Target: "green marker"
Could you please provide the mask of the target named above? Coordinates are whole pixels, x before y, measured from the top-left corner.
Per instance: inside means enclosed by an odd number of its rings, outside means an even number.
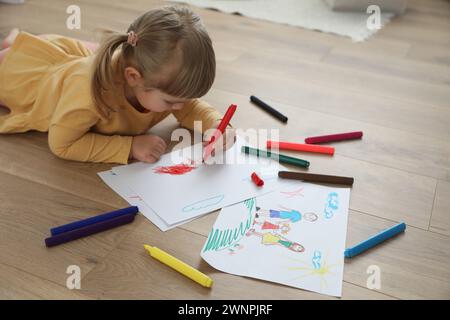
[[[250,154],[255,155],[259,157],[263,157],[275,160],[281,162],[279,163],[284,163],[299,166],[304,168],[308,168],[310,164],[310,162],[305,160],[280,154],[275,153],[270,151],[261,150],[253,148],[251,148],[247,146],[242,146],[241,151],[247,154]]]

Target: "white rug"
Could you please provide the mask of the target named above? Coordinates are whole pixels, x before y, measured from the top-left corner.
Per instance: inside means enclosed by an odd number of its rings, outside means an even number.
[[[379,30],[370,30],[367,26],[367,20],[370,15],[364,12],[337,12],[333,11],[321,0],[172,0],[168,2],[180,2],[189,4],[200,7],[214,9],[228,13],[238,13],[245,16],[269,21],[278,23],[291,25],[349,37],[354,41],[363,41]],[[395,14],[389,13],[382,13],[380,21],[382,27]]]

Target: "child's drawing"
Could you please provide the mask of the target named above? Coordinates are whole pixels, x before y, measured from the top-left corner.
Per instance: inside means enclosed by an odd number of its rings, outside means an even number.
[[[329,264],[326,257],[322,260],[322,254],[320,250],[315,250],[311,259],[311,263],[307,263],[301,260],[293,258],[288,258],[304,266],[288,267],[288,270],[296,271],[300,270],[303,273],[299,276],[291,280],[297,281],[306,278],[311,277],[320,278],[320,288],[322,289],[328,287],[327,277],[336,275],[336,273],[330,270],[339,266],[339,264]]]
[[[255,219],[254,221],[254,225],[259,225],[261,230],[270,230],[279,231],[283,234],[287,234],[290,230],[291,229],[290,224],[286,222],[282,222],[272,223],[266,220],[263,221],[265,222],[260,222]]]
[[[284,185],[278,189],[255,198],[251,204],[253,208],[252,215],[244,202],[223,208],[217,219],[201,253],[202,258],[215,268],[228,273],[276,282],[297,288],[305,289],[334,296],[341,296],[343,279],[344,257],[350,189],[299,182]],[[326,217],[322,216],[326,199]],[[296,195],[286,193],[295,191]]]
[[[261,237],[261,243],[264,245],[278,245],[282,247],[284,247],[294,252],[304,252],[305,248],[300,244],[289,240],[275,233],[268,232],[264,233],[256,232],[255,229],[250,229],[247,233],[246,235],[249,236],[255,235],[256,236]]]
[[[259,207],[256,207],[256,212],[258,216],[265,216],[271,218],[276,218],[285,220],[289,220],[292,222],[296,222],[301,220],[302,216],[300,212],[296,210],[285,211],[281,211],[272,209],[263,209]]]
[[[322,255],[320,251],[316,250],[313,255],[312,262],[313,265],[315,269],[320,269],[321,265],[321,261]]]
[[[129,187],[135,193],[165,221],[167,225],[173,225],[227,206],[232,205],[265,193],[277,190],[282,184],[287,183],[276,177],[271,181],[265,181],[264,188],[255,188],[254,183],[248,180],[253,172],[261,170],[261,166],[257,163],[249,163],[247,155],[241,153],[241,147],[246,143],[244,139],[238,137],[235,144],[226,152],[229,163],[223,164],[218,163],[202,164],[200,159],[194,161],[191,156],[196,154],[195,150],[200,144],[177,150],[162,156],[156,164],[150,164],[141,162],[123,166],[114,167],[113,170]],[[242,180],[245,176],[246,180]]]
[[[228,254],[230,255],[234,255],[239,251],[237,250],[241,250],[245,247],[241,244],[237,243],[238,244],[235,244],[228,248]]]
[[[294,223],[299,221],[303,218],[305,221],[312,222],[316,221],[318,218],[317,214],[312,212],[308,212],[303,214],[298,211],[299,210],[289,209],[285,210],[263,209],[259,207],[256,207],[256,211],[257,217],[262,216],[268,217],[274,219],[278,219],[287,220]]]
[[[129,199],[135,199],[139,201],[143,201],[141,197],[137,195],[131,195],[133,196],[128,196]]]
[[[303,188],[298,188],[298,189],[291,191],[280,191],[280,193],[286,196],[286,198],[300,197],[304,197],[303,192]]]
[[[184,212],[196,211],[202,209],[206,207],[215,205],[219,203],[224,199],[224,195],[217,195],[219,196],[212,197],[204,200],[198,201],[192,204],[186,206],[181,210]]]
[[[329,193],[327,198],[325,207],[324,212],[324,216],[327,220],[328,219],[332,218],[335,213],[338,210],[339,206],[339,202],[338,195],[336,192],[332,192],[330,193]]]
[[[165,166],[161,166],[154,168],[153,169],[154,172],[160,174],[181,175],[185,174],[192,171],[192,170],[196,169],[196,165],[184,164],[177,164],[179,165]]]
[[[221,251],[225,249],[235,252],[236,247],[237,248],[242,250],[243,246],[237,246],[242,239],[246,234],[253,224],[254,212],[255,199],[252,198],[238,204],[240,212],[243,218],[239,219],[239,223],[232,227],[225,226],[225,228],[215,228],[214,226],[209,235],[206,243],[203,249],[203,252],[212,251]]]

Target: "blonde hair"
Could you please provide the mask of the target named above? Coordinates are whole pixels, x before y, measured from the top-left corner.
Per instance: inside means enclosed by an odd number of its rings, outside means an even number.
[[[178,6],[168,6],[151,10],[138,17],[129,27],[126,34],[110,33],[96,53],[91,86],[93,99],[101,115],[108,117],[111,111],[117,111],[105,101],[104,95],[106,91],[114,90],[115,75],[112,64],[113,55],[119,48],[122,62],[120,66],[122,75],[126,66],[133,66],[140,72],[144,79],[146,87],[158,89],[167,94],[181,98],[191,99],[200,97],[206,94],[212,86],[215,77],[216,63],[212,42],[199,16],[186,7]],[[181,55],[180,68],[163,79],[159,73],[162,68],[172,62],[177,55]],[[137,35],[137,42],[136,47],[127,42],[128,34],[131,30]]]

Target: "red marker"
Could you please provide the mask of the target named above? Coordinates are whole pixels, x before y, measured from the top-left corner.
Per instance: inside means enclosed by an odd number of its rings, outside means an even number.
[[[226,112],[217,129],[208,144],[205,148],[203,156],[203,162],[210,156],[214,148],[214,143],[225,131],[225,130],[229,123],[237,108],[237,105],[233,104],[231,104]]]
[[[273,148],[277,148],[280,150],[291,150],[305,152],[319,153],[333,155],[335,150],[335,148],[330,146],[320,146],[312,144],[306,144],[286,142],[276,141],[267,140],[267,148],[271,149]]]
[[[343,133],[337,134],[327,135],[323,136],[309,137],[305,139],[305,143],[310,144],[318,144],[327,142],[338,141],[346,140],[359,139],[363,136],[363,132],[362,131],[358,131],[356,132]]]
[[[264,184],[264,182],[254,171],[251,176],[252,181],[259,187],[262,187]]]

